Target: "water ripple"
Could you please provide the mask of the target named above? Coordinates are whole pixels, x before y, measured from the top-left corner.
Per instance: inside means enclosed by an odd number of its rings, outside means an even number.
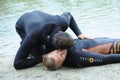
[[[0,11],[3,11],[1,12],[0,13],[0,53],[4,54],[5,53],[16,53],[17,50],[19,46],[20,38],[16,32],[15,29],[15,24],[17,20],[20,16],[26,12],[36,10],[41,10],[47,12],[51,14],[60,14],[64,12],[65,11],[69,11],[74,16],[76,21],[77,21],[79,27],[84,34],[91,36],[101,36],[120,37],[119,35],[115,35],[118,34],[120,34],[120,1],[118,0],[8,0],[0,0]],[[70,30],[67,31],[70,32]]]

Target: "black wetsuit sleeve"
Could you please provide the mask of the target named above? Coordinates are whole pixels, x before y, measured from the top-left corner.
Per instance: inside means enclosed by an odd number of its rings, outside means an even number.
[[[71,62],[71,66],[74,65],[77,67],[85,66],[89,66],[102,65],[114,63],[119,63],[120,61],[120,54],[108,54],[106,55],[97,53],[87,52],[82,52],[84,51],[78,52],[76,51],[75,53],[71,55],[71,59],[70,59],[72,63]]]
[[[61,16],[63,16],[65,21],[66,21],[68,25],[77,36],[80,34],[82,34],[82,33],[79,28],[74,18],[71,14],[70,12],[66,12]]]
[[[31,59],[27,59],[27,58],[29,55],[31,49],[35,46],[37,45],[34,43],[35,42],[30,39],[32,38],[25,37],[25,38],[20,47],[15,57],[14,64],[15,69],[21,69],[30,67],[41,62],[43,60],[39,57],[36,57]]]

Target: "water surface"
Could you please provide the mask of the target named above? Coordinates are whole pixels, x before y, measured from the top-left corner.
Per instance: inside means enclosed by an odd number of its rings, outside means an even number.
[[[0,0],[0,54],[16,54],[17,51],[19,47],[19,43],[21,40],[15,30],[15,24],[17,20],[20,16],[26,12],[29,12],[35,10],[41,10],[48,13],[56,15],[57,14],[61,14],[66,11],[69,11],[74,16],[77,23],[83,34],[93,37],[102,37],[100,36],[109,37],[115,37],[119,38],[120,36],[120,0]],[[71,33],[75,38],[75,36],[70,29],[68,29],[67,32]]]

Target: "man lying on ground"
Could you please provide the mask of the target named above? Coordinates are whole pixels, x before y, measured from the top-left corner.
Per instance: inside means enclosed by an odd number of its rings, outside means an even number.
[[[54,70],[59,69],[63,64],[63,66],[72,67],[84,67],[91,66],[102,65],[114,63],[119,63],[120,61],[120,39],[105,38],[101,38],[89,39],[90,40],[86,39],[82,40],[78,39],[73,39],[68,33],[62,32],[61,33],[57,33],[53,38],[53,44],[57,49],[47,54],[43,55],[43,65],[49,70]]]

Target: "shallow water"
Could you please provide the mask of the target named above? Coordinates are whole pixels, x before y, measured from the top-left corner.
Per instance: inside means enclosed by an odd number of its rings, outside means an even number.
[[[41,10],[48,13],[53,14],[61,14],[65,11],[67,11],[71,12],[78,24],[78,25],[84,35],[85,34],[86,36],[97,37],[102,37],[100,36],[107,37],[115,37],[119,38],[120,36],[120,0],[0,0],[0,54],[16,54],[17,51],[19,47],[19,43],[21,39],[19,37],[15,30],[15,24],[17,20],[20,16],[26,12],[32,11],[35,10]],[[70,29],[66,30],[73,35],[75,37]]]

